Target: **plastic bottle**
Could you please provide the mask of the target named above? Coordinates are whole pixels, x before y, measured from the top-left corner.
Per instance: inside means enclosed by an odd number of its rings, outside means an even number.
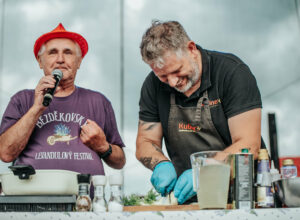
[[[256,197],[257,201],[256,206],[258,208],[267,208],[274,207],[274,201],[272,183],[270,171],[270,165],[268,153],[266,149],[261,149],[259,150],[258,161],[257,170]]]
[[[270,171],[271,177],[271,182],[273,182],[281,179],[281,175],[279,174],[279,170],[275,168],[273,159],[271,162],[271,167]]]
[[[122,189],[123,181],[123,177],[120,173],[120,175],[113,175],[109,176],[110,191],[111,193],[110,199],[108,205],[108,211],[111,212],[119,212],[123,211],[123,207],[122,194],[123,196]]]
[[[257,167],[257,180],[256,184],[259,185],[265,185],[261,182],[265,181],[263,182],[267,181],[268,176],[270,172],[270,166],[268,153],[266,149],[260,149],[259,151]]]
[[[77,177],[78,182],[79,186],[79,190],[78,195],[76,202],[76,211],[91,211],[92,207],[92,204],[91,199],[89,195],[90,177],[90,174],[78,174]]]
[[[292,178],[297,177],[297,168],[294,164],[294,161],[291,159],[286,159],[284,160],[283,160],[281,169],[281,173],[283,178]]]
[[[105,190],[106,180],[106,176],[102,175],[94,175],[96,176],[92,176],[92,179],[94,187],[94,191],[93,208],[93,212],[99,213],[100,212],[105,212],[107,209],[107,203],[105,199]]]

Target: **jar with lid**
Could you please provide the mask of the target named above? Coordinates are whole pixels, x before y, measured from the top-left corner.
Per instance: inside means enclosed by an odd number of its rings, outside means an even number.
[[[111,192],[110,199],[108,205],[108,211],[111,212],[119,212],[123,211],[123,202],[122,200],[123,192],[122,188],[123,184],[123,175],[119,174],[115,174],[117,175],[111,175],[109,176],[110,192]]]
[[[93,177],[92,175],[92,180],[94,187],[94,197],[92,205],[93,207],[93,212],[97,212],[95,213],[101,212],[105,212],[107,209],[107,203],[105,199],[105,190],[106,180],[106,176],[102,175],[94,175]]]
[[[78,174],[77,177],[78,184],[79,188],[78,195],[76,202],[76,211],[91,211],[92,207],[92,204],[91,199],[89,195],[90,177],[90,174]]]
[[[297,177],[297,168],[294,164],[294,161],[291,159],[285,159],[284,161],[283,159],[281,170],[282,178],[292,178]]]

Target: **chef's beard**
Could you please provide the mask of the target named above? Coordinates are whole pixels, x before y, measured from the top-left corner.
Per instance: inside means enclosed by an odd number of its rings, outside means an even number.
[[[198,81],[200,77],[200,72],[199,67],[197,63],[197,62],[190,60],[190,64],[192,65],[192,70],[193,68],[192,74],[187,77],[187,82],[184,88],[180,89],[181,88],[173,87],[179,92],[184,93],[186,92],[194,86]]]

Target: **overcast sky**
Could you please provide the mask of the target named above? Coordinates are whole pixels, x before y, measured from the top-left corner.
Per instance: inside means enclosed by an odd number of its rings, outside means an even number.
[[[144,79],[151,69],[141,61],[139,47],[142,35],[153,19],[170,20],[177,20],[182,23],[190,37],[198,44],[207,49],[234,53],[247,63],[255,76],[261,92],[263,103],[262,136],[269,146],[267,116],[268,112],[274,112],[276,116],[280,156],[300,156],[298,138],[300,130],[300,119],[299,115],[300,99],[299,91],[300,79],[299,69],[300,47],[299,17],[297,13],[297,1],[291,0],[252,0],[246,1],[232,0],[124,0],[124,53],[125,57],[124,68],[124,106],[125,112],[123,137],[126,147],[127,164],[124,169],[125,181],[125,193],[143,193],[151,188],[150,179],[151,172],[142,166],[135,158],[135,142],[138,120],[138,104],[140,89]],[[42,0],[0,0],[1,25],[0,94],[0,110],[1,118],[11,96],[21,89],[34,88],[43,73],[39,68],[33,54],[33,46],[35,41],[40,35],[53,29],[62,21],[66,29],[82,34],[87,40],[89,44],[89,51],[83,61],[76,80],[76,85],[100,91],[110,99],[113,105],[119,125],[120,125],[120,35],[120,0]],[[0,172],[6,171],[7,164],[1,163]],[[106,167],[107,174],[117,172]]]

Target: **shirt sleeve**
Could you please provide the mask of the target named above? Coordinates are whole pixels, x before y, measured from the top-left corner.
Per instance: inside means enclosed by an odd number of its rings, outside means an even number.
[[[262,108],[261,96],[254,76],[251,72],[248,66],[244,64],[239,64],[231,73],[227,74],[224,80],[223,105],[225,114],[229,118],[238,114],[257,108]]]
[[[3,115],[0,127],[0,135],[13,125],[23,116],[23,112],[21,106],[20,100],[17,93],[12,97],[11,98],[9,103]]]
[[[155,80],[158,80],[152,71],[147,77],[144,82],[141,91],[139,103],[140,110],[139,111],[139,119],[148,122],[160,122],[160,120],[157,101],[157,95],[159,84],[156,83]]]
[[[114,111],[110,102],[108,101],[107,100],[105,108],[106,120],[104,128],[104,132],[109,143],[117,145],[121,147],[125,147],[125,145],[122,140],[117,127],[117,123],[115,117]]]

